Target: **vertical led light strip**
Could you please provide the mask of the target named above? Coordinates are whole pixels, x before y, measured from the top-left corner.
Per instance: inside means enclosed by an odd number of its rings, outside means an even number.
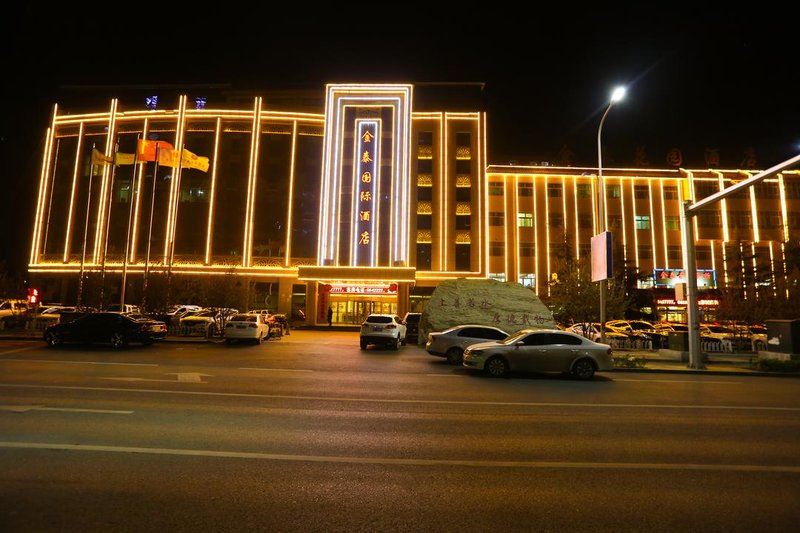
[[[657,266],[656,244],[655,225],[655,219],[653,205],[652,184],[652,180],[648,178],[648,190],[650,211],[651,231],[651,245],[652,255],[653,269]],[[663,218],[662,220],[662,226],[663,224]],[[666,254],[665,259],[666,261]]]
[[[210,185],[211,192],[209,204],[207,232],[205,259],[205,264],[210,266],[211,262],[213,241],[212,238],[213,233],[216,193],[216,184],[218,164],[218,155],[222,126],[222,122],[221,117],[217,117],[216,124],[214,147],[213,159],[211,172]]]
[[[71,229],[74,210],[74,205],[76,193],[78,185],[79,171],[81,156],[81,150],[83,145],[84,129],[84,122],[80,122],[79,130],[74,162],[73,177],[66,228],[64,246],[63,262],[67,263],[69,259],[69,253],[71,237]]]
[[[174,237],[175,239],[178,204],[180,193],[180,186],[184,138],[186,105],[187,96],[182,94],[179,98],[179,104],[174,147],[178,154],[178,166],[173,169],[170,190],[170,195],[167,221],[165,237],[164,262],[165,265],[171,265],[174,257]]]
[[[256,183],[256,160],[258,156],[258,149],[260,137],[262,97],[256,97],[254,101],[254,106],[252,127],[251,146],[248,170],[248,181],[243,247],[243,259],[242,266],[246,267],[250,266],[252,241],[255,197]]]
[[[724,243],[729,241],[728,222],[728,217],[727,202],[724,198],[720,201],[721,207],[721,214],[723,239]],[[725,188],[724,181],[724,176],[722,172],[711,171],[712,173],[717,175],[718,183],[718,188],[721,192]],[[696,232],[696,237],[700,237],[699,236]]]
[[[547,180],[547,176],[544,176],[544,204],[544,244],[547,248],[547,295],[550,296],[550,212],[550,195],[547,190],[548,181]],[[534,221],[540,217],[535,216],[538,208],[539,207],[536,202],[536,176],[534,176],[533,183],[533,196],[534,200],[533,205],[533,219]],[[519,281],[519,273],[517,273],[517,281]]]
[[[540,248],[539,238],[538,207],[538,201],[536,175],[531,176],[533,191],[533,226],[535,246],[537,250]],[[535,271],[535,278],[540,281],[539,272],[539,253],[536,254]],[[541,283],[537,282],[535,285],[535,291],[538,297]],[[545,248],[544,253],[549,262],[549,249]],[[515,282],[520,282],[520,271],[518,270]],[[549,240],[546,237],[546,244]]]
[[[292,234],[293,194],[296,160],[296,150],[298,121],[294,119],[293,123],[289,182],[288,210],[287,211],[287,231],[286,236],[285,259],[284,265],[287,269],[290,265],[292,238]]]
[[[132,177],[135,176],[138,170],[138,179],[132,179],[131,188],[136,182],[136,189],[133,225],[131,229],[132,231],[130,251],[129,261],[132,263],[135,262],[136,252],[138,237],[138,225],[140,209],[141,199],[142,184],[144,176],[144,169],[145,165],[137,165],[138,169],[135,166],[132,170]],[[142,138],[146,140],[148,132],[149,119],[145,118],[143,128]]]
[[[716,278],[716,254],[713,239],[710,243],[710,247],[712,266],[712,270],[714,270],[715,274],[715,280]]]
[[[487,172],[481,168],[484,176],[484,193],[482,199],[483,204],[485,207],[484,211],[485,215],[483,219],[485,240],[484,245],[485,263],[486,267],[485,275],[488,277],[490,273],[489,242],[490,240],[488,220],[489,216],[489,177]],[[487,121],[485,112],[481,114],[484,118],[483,123],[483,161],[488,162],[487,148],[488,144],[487,133]]]
[[[591,185],[592,212],[593,214],[592,219],[593,223],[592,228],[592,236],[597,235],[598,231],[597,230],[600,222],[597,204],[597,190],[598,188],[595,183],[595,179],[591,179],[590,185]]]
[[[471,254],[477,255],[478,260],[478,273],[483,273],[482,248],[483,238],[482,227],[480,222],[483,218],[483,198],[487,197],[487,191],[489,190],[484,188],[485,176],[486,173],[483,164],[482,154],[484,141],[482,137],[482,124],[483,114],[479,113],[476,129],[477,145],[477,153],[478,157],[477,168],[478,175],[476,180],[478,201],[476,202],[478,209],[477,223],[476,225],[478,232],[478,247],[477,254],[471,246]],[[474,196],[470,198],[473,201]]]
[[[773,296],[777,296],[777,289],[776,282],[777,278],[776,273],[776,267],[775,256],[773,248],[774,241],[769,240],[769,246],[770,268],[772,273],[771,280],[771,284]]]
[[[513,243],[504,243],[504,251],[506,259],[506,266],[508,271],[506,274],[506,281],[511,281],[513,276],[514,281],[518,280],[520,269],[520,261],[519,252],[513,255],[516,259],[515,265],[516,271],[508,264],[509,248],[519,248],[520,239],[519,236],[519,174],[514,174],[513,183],[514,194],[512,198],[512,208],[511,212],[513,217],[514,229],[514,236]],[[506,246],[506,244],[511,244],[511,246]],[[504,219],[508,219],[507,215]]]
[[[636,214],[637,212],[636,207],[635,184],[635,178],[630,180],[631,185],[632,199],[632,216],[634,224],[633,228],[634,238],[634,251],[635,263],[637,271],[639,270],[639,266],[640,262],[638,244],[638,225],[636,219]]]
[[[623,242],[623,262],[627,264],[627,255],[626,226],[625,210],[624,195],[623,178],[621,176],[619,179],[620,195],[620,200],[621,214],[620,218],[621,222],[621,227]],[[635,220],[634,223],[635,226]]]
[[[49,175],[50,152],[53,141],[55,129],[55,119],[57,106],[54,106],[53,118],[51,127],[46,130],[44,150],[42,158],[42,164],[40,176],[40,184],[31,245],[30,264],[38,263],[41,252],[40,248],[44,208],[46,202],[47,194],[46,194]]]
[[[444,252],[444,259],[445,271],[449,271],[448,253],[450,245],[448,239],[450,216],[448,209],[448,200],[450,193],[450,177],[448,167],[448,161],[450,154],[448,140],[449,127],[448,120],[448,113],[445,112],[443,122],[443,134],[444,138],[443,145],[444,155],[442,159],[444,163],[443,179],[444,187],[442,191],[442,195],[444,206],[442,213],[444,232],[443,238]]]
[[[568,240],[567,238],[568,232],[566,200],[566,177],[562,175],[561,183],[562,187],[562,217],[563,223],[561,239],[564,239],[565,243],[565,247],[568,246]],[[566,247],[565,250],[566,253]]]
[[[752,217],[753,237],[754,242],[760,242],[760,231],[758,219],[757,205],[756,202],[755,186],[750,186],[749,191]],[[745,172],[746,179],[748,179],[753,176],[749,173]]]
[[[380,216],[380,202],[381,198],[380,185],[380,146],[381,132],[380,121],[356,119],[355,130],[358,141],[354,142],[354,160],[352,182],[352,191],[350,253],[350,266],[367,266],[360,264],[359,250],[361,246],[368,246],[369,251],[367,260],[368,266],[377,266],[377,235],[376,230]]]
[[[106,220],[110,216],[109,211],[111,210],[109,188],[113,185],[110,181],[112,176],[111,165],[103,165],[103,173],[101,183],[99,204],[96,223],[94,248],[93,255],[93,262],[96,264],[100,262],[100,258],[105,248],[105,243],[107,239],[106,231],[107,227]],[[110,106],[108,128],[108,135],[106,141],[106,145],[105,154],[115,156],[115,150],[116,144],[115,140],[118,103],[118,99],[112,99]]]
[[[658,182],[660,190],[661,218],[662,232],[664,255],[664,262],[665,268],[670,268],[669,264],[668,241],[666,225],[666,210],[665,206],[666,202],[664,191],[664,180],[660,178]]]
[[[782,229],[783,241],[785,242],[789,240],[788,216],[785,189],[784,178],[782,172],[777,174],[778,179],[779,193],[781,209]]]
[[[409,251],[410,229],[410,191],[411,187],[410,178],[411,123],[411,110],[413,106],[413,86],[409,86],[406,90],[406,97],[401,102],[395,118],[395,130],[401,133],[395,141],[395,150],[396,158],[393,164],[393,168],[397,168],[399,175],[397,179],[393,181],[393,188],[395,183],[400,185],[399,199],[395,204],[393,219],[396,228],[393,232],[395,245],[397,249],[392,265],[397,264],[408,266],[410,255]],[[378,167],[380,167],[380,161],[377,161]]]
[[[321,174],[320,217],[318,224],[318,264],[322,265],[326,264],[329,258],[328,245],[330,237],[329,216],[329,209],[333,193],[332,189],[333,185],[330,177],[332,169],[331,154],[334,144],[333,140],[334,132],[338,132],[338,128],[334,128],[333,119],[340,120],[333,107],[334,86],[328,84],[327,89],[325,111],[324,142],[324,154]]]
[[[447,155],[447,151],[445,145],[445,131],[446,125],[444,113],[440,113],[439,148],[439,234],[440,239],[439,246],[439,261],[440,271],[447,271],[447,267],[445,260],[444,247],[446,246],[444,228],[445,219],[444,204],[444,198],[446,194],[445,185],[445,172],[444,161]]]
[[[575,245],[576,259],[580,259],[580,230],[578,210],[578,196],[577,192],[578,188],[578,179],[579,179],[576,175],[573,179],[573,197],[574,203],[575,225]]]

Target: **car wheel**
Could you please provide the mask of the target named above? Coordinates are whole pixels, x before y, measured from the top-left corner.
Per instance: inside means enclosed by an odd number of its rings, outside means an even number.
[[[396,351],[400,350],[401,340],[398,338],[394,340],[394,341],[392,344],[392,348]]]
[[[360,349],[362,350],[366,350],[367,348],[368,343],[362,340],[361,342],[360,340]]]
[[[263,335],[259,333],[255,341],[257,345],[258,344],[261,344],[263,340]]]
[[[461,365],[463,362],[463,351],[459,348],[454,347],[447,350],[446,355],[447,360],[449,364],[456,365]]]
[[[577,378],[581,380],[587,380],[592,378],[595,372],[595,368],[593,362],[588,359],[581,359],[574,363],[572,370],[572,375]]]
[[[491,358],[486,362],[484,367],[486,372],[493,377],[502,377],[506,375],[508,371],[508,363],[501,357],[496,356]]]
[[[63,341],[60,334],[56,332],[51,331],[46,333],[45,339],[49,347],[55,347],[61,345]]]
[[[407,338],[404,337],[401,342],[401,343],[403,346],[407,345]]]
[[[123,347],[128,343],[124,335],[124,334],[116,332],[112,334],[111,339],[111,344],[114,349],[118,349]]]

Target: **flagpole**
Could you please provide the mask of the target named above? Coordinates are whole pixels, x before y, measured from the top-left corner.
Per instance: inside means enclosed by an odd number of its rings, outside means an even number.
[[[173,213],[172,220],[172,226],[169,233],[169,249],[167,270],[168,274],[167,300],[168,306],[171,302],[171,269],[174,257],[174,242],[175,230],[177,226],[177,209],[179,204],[180,192],[180,181],[182,173],[183,163],[183,152],[185,145],[182,144],[178,152],[176,171],[173,176],[176,180],[175,190],[176,192],[171,208]]]
[[[108,233],[110,228],[111,210],[113,198],[113,187],[117,166],[115,160],[111,167],[111,172],[109,186],[108,207],[108,211],[106,215],[104,235],[104,242],[101,269],[101,283],[100,306],[101,310],[105,310],[105,271],[108,243]],[[115,159],[118,152],[119,144],[119,139],[115,144]]]
[[[137,172],[136,163],[139,153],[139,137],[137,134],[137,149],[134,156],[134,161],[131,184],[131,194],[129,198],[130,203],[125,248],[125,254],[123,258],[123,267],[120,300],[120,311],[124,311],[127,280],[127,268],[131,237],[131,229],[134,209],[134,197],[137,193],[136,184],[136,178]]]
[[[92,151],[87,198],[87,202],[85,218],[84,236],[82,250],[80,269],[78,293],[76,305],[79,310],[82,306],[82,294],[84,282],[84,270],[86,250],[86,243],[88,235],[88,227],[92,188],[92,182],[95,169],[94,158],[94,154],[96,147],[96,143],[92,143]]]
[[[150,259],[152,233],[154,210],[154,204],[157,179],[157,174],[159,166],[159,145],[157,142],[156,149],[155,166],[153,176],[153,180],[151,198],[151,203],[149,216],[148,235],[146,250],[146,256],[144,268],[143,281],[142,312],[146,312],[146,302],[148,287],[148,275]]]

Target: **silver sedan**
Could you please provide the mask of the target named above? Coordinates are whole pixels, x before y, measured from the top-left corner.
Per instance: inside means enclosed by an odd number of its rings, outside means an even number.
[[[503,376],[512,371],[531,372],[567,372],[582,380],[591,379],[596,371],[612,370],[613,366],[612,350],[609,345],[595,342],[573,333],[559,330],[534,330],[528,329],[520,331],[501,341],[486,342],[470,345],[464,352],[463,365],[468,368],[483,370],[491,376],[498,377]]]
[[[429,333],[425,348],[428,353],[432,355],[446,358],[450,364],[461,364],[464,351],[466,347],[472,344],[492,340],[501,340],[506,338],[509,334],[502,330],[493,326],[475,325],[459,325],[440,332],[433,332]]]

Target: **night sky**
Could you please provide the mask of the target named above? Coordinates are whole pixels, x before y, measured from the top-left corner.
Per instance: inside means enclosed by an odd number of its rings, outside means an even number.
[[[38,4],[4,16],[9,31],[2,35],[6,86],[0,145],[2,152],[2,256],[11,271],[25,273],[43,138],[53,104],[75,95],[75,86],[91,86],[99,97],[94,110],[105,110],[118,85],[159,86],[189,84],[224,84],[249,89],[301,85],[322,90],[327,82],[483,82],[483,108],[488,113],[490,163],[561,161],[567,153],[573,166],[596,166],[597,125],[614,85],[628,85],[628,96],[612,110],[603,129],[604,167],[629,166],[644,159],[652,168],[669,168],[665,157],[670,149],[680,148],[685,168],[705,168],[705,150],[718,150],[721,168],[740,168],[747,156],[755,156],[759,169],[771,166],[800,153],[800,93],[798,89],[800,45],[792,15],[754,6],[745,11],[666,2],[655,8],[586,10],[575,3],[562,10],[530,3],[530,14],[492,7],[470,16],[466,5],[437,8],[430,4],[340,4],[340,11],[311,15],[313,8],[297,4],[279,18],[273,10],[253,11],[252,4],[225,2],[207,10],[190,3],[180,9],[155,3],[127,3],[123,6],[63,7],[54,12]]]

